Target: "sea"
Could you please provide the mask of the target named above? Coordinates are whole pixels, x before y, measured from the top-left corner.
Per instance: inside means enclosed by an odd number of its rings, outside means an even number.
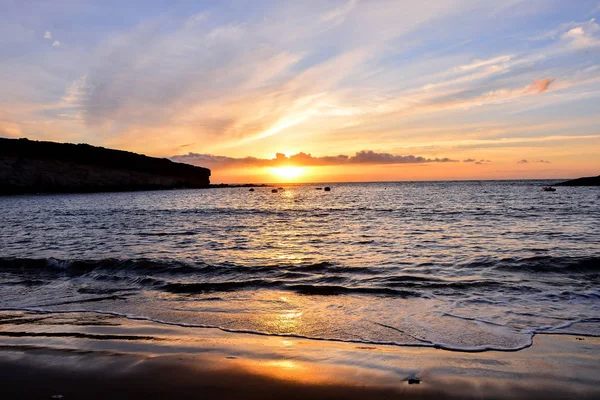
[[[535,334],[600,335],[600,187],[558,187],[554,193],[539,190],[554,181],[518,181],[406,182],[350,183],[285,185],[275,194],[270,187],[259,187],[252,191],[243,187],[116,193],[78,194],[50,194],[0,197],[0,310],[63,313],[76,312],[110,315],[196,329],[215,328],[230,332],[362,343],[432,347],[460,351],[514,351],[530,346]],[[318,190],[329,185],[332,191]]]

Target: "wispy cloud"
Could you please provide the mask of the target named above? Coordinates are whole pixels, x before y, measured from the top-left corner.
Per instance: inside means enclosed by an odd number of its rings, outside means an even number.
[[[493,65],[497,65],[511,61],[511,56],[507,55],[502,55],[504,56],[495,57],[491,59],[485,60],[476,60],[470,63],[471,64],[462,65],[456,68],[457,71],[470,71],[484,67],[488,67]]]
[[[518,160],[517,164],[527,164],[529,163],[527,159],[523,159],[519,161]]]
[[[580,49],[583,49],[592,47],[596,47],[600,45],[600,41],[595,34],[600,31],[600,27],[593,17],[592,19],[584,23],[579,24],[562,34],[561,38],[569,43],[573,47]]]
[[[349,0],[343,5],[337,8],[332,9],[324,13],[321,17],[321,21],[327,22],[335,20],[341,21],[346,15],[353,10],[358,2],[358,0]]]
[[[473,81],[498,74],[507,69],[506,63],[512,62],[512,56],[506,55],[477,60],[452,68],[453,73],[466,76],[452,77],[429,85],[427,93],[419,93],[419,87],[399,92],[387,101],[370,104],[377,97],[362,101],[372,89],[362,87],[360,75],[367,73],[373,59],[379,56],[377,47],[367,51],[361,48],[351,48],[325,58],[322,62],[295,70],[309,56],[303,45],[295,52],[279,39],[286,36],[272,26],[248,23],[219,26],[206,31],[205,23],[190,26],[188,22],[181,28],[164,35],[158,25],[146,24],[103,45],[96,66],[88,73],[90,89],[84,105],[86,123],[101,132],[152,125],[177,126],[172,132],[185,132],[185,137],[192,138],[192,131],[220,140],[242,143],[246,140],[257,141],[321,120],[329,120],[326,126],[335,123],[338,116],[345,116],[344,124],[361,125],[361,121],[378,119],[393,114],[409,115],[462,109],[506,101],[534,92],[531,88],[519,92],[499,89],[478,94],[471,88],[469,97],[449,101],[444,98],[459,90],[465,94]],[[362,3],[350,1],[323,14],[326,21],[354,12],[366,19],[373,10],[365,8],[357,9]],[[298,27],[292,36],[319,41],[309,27]],[[392,28],[396,22],[381,18],[380,27],[384,27],[382,39],[393,38]],[[255,46],[264,35],[269,35],[272,44],[252,52],[244,50]],[[540,93],[548,88],[550,80],[538,84]],[[354,88],[346,88],[343,83],[350,79],[355,82]],[[439,90],[454,85],[452,92]],[[386,89],[380,87],[381,94],[385,95]],[[279,45],[286,46],[286,50],[278,49]],[[405,9],[413,14],[417,10]]]

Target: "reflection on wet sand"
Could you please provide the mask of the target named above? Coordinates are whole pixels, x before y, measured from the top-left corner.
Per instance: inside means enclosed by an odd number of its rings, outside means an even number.
[[[591,398],[598,393],[597,359],[600,352],[600,338],[538,335],[533,347],[517,352],[460,353],[436,349],[392,346],[362,346],[353,344],[224,332],[214,329],[180,327],[93,313],[65,313],[59,314],[16,311],[2,311],[0,315],[0,332],[3,344],[0,354],[0,388],[11,398],[47,398],[56,393],[73,398],[160,398],[166,396],[175,398],[221,398],[349,398],[562,398],[566,397]],[[273,323],[293,324],[303,316],[301,312],[291,310],[278,316]]]

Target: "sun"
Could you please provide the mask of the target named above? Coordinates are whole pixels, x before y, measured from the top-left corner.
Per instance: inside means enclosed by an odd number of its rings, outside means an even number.
[[[290,166],[283,167],[279,167],[271,168],[271,173],[277,177],[282,180],[291,181],[296,179],[304,174],[304,168],[300,167]]]

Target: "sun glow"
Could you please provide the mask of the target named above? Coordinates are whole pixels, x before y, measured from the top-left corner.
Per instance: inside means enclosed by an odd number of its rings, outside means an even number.
[[[305,169],[302,167],[287,166],[281,167],[271,168],[271,173],[281,180],[291,181],[296,179],[301,176],[305,173]]]

